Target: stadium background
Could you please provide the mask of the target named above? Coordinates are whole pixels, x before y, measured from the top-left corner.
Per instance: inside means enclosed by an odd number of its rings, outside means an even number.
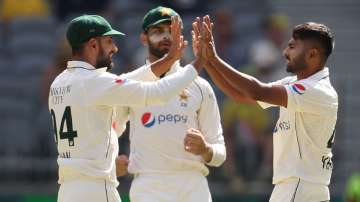
[[[209,13],[215,21],[215,38],[219,54],[227,61],[238,69],[253,75],[264,81],[273,80],[284,76],[284,62],[281,57],[281,50],[286,45],[292,26],[307,21],[321,22],[329,26],[335,34],[336,41],[335,50],[328,63],[332,76],[332,82],[339,94],[340,106],[334,150],[334,169],[331,187],[332,201],[345,201],[347,189],[357,189],[347,183],[349,178],[360,172],[360,134],[360,106],[360,81],[358,63],[360,56],[360,1],[356,0],[210,0],[175,0],[171,1],[143,0],[0,0],[0,174],[0,202],[49,202],[56,201],[57,189],[57,170],[55,145],[52,139],[52,128],[47,108],[47,97],[49,85],[54,78],[65,66],[64,62],[69,56],[69,50],[64,40],[64,32],[67,22],[74,16],[81,14],[99,14],[105,16],[115,28],[126,33],[126,37],[118,40],[119,52],[115,59],[116,68],[115,73],[131,70],[144,63],[145,50],[139,42],[143,15],[150,9],[159,5],[170,6],[180,13],[184,22],[184,35],[189,40],[192,19]],[[219,90],[215,89],[219,101],[228,153],[228,159],[221,168],[212,169],[208,179],[215,202],[262,202],[267,200],[272,190],[271,180],[272,170],[271,164],[272,154],[271,133],[278,111],[263,111],[254,106],[239,105],[226,98]],[[131,180],[130,176],[120,178],[119,191],[125,202]],[[128,153],[128,138],[126,134],[119,139],[121,153]],[[184,57],[184,62],[188,61],[192,54],[189,48]]]

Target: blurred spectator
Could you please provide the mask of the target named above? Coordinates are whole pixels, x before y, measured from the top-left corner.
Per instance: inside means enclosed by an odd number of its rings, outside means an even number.
[[[286,35],[288,27],[288,21],[286,16],[278,14],[273,14],[265,19],[263,25],[263,37],[258,39],[250,46],[248,56],[249,54],[249,63],[244,67],[245,71],[253,75],[259,79],[264,82],[269,82],[277,80],[285,76],[284,65],[282,54],[282,50],[285,44]]]
[[[59,44],[57,49],[58,51],[54,58],[54,60],[52,64],[47,68],[42,76],[41,89],[41,99],[43,103],[47,106],[50,86],[52,82],[58,74],[59,74],[64,70],[66,69],[67,65],[67,61],[70,59],[71,55],[71,50],[69,46],[65,40],[62,40]]]
[[[360,202],[360,173],[356,173],[349,177],[346,187],[345,194],[345,202]]]
[[[168,1],[156,0],[152,0],[153,3],[155,3],[155,5],[159,5],[172,8],[173,9],[177,11],[182,15],[186,15],[188,13],[200,12],[204,10],[205,9],[204,2],[205,1],[199,0],[176,0]]]
[[[215,31],[214,32],[216,44],[217,51],[220,57],[227,61],[230,64],[237,68],[244,64],[246,59],[244,57],[246,56],[241,52],[241,48],[235,41],[236,34],[233,25],[235,20],[229,10],[217,10],[214,15],[214,27]]]
[[[48,97],[50,86],[56,76],[66,69],[67,63],[71,56],[71,50],[69,46],[65,40],[59,42],[57,50],[59,50],[55,56],[53,61],[44,72],[41,77],[40,90],[40,104],[38,112],[37,117],[33,124],[37,126],[35,131],[36,137],[34,137],[38,145],[37,149],[34,153],[34,155],[44,157],[51,157],[57,154],[55,142],[52,134],[54,133],[53,128],[51,121],[52,120],[50,114],[48,110]]]
[[[73,16],[80,14],[95,14],[103,16],[107,18],[111,17],[110,11],[111,9],[110,0],[58,0],[54,0],[53,5],[55,14],[57,18],[60,22],[64,21],[72,17]]]
[[[225,139],[228,150],[227,153],[227,160],[224,167],[225,170],[228,175],[228,179],[230,182],[230,188],[234,191],[240,191],[246,183],[254,180],[258,177],[257,175],[260,168],[264,153],[263,150],[267,150],[267,146],[273,147],[267,144],[268,140],[267,138],[269,132],[271,135],[271,130],[269,130],[269,125],[271,117],[268,113],[256,105],[244,104],[240,104],[235,102],[230,99],[225,99],[222,114],[224,133],[226,137]],[[270,168],[270,172],[268,177],[271,177],[271,166]]]
[[[50,10],[46,0],[3,0],[1,1],[0,2],[0,8],[1,18],[7,21],[17,17],[35,17],[33,16],[40,17],[45,17],[49,16]]]

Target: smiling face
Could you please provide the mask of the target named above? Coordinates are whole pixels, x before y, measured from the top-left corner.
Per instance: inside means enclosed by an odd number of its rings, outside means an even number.
[[[294,73],[296,73],[307,68],[308,65],[306,61],[306,55],[307,49],[305,45],[304,41],[303,41],[299,39],[296,40],[292,38],[288,43],[288,46],[284,49],[283,54],[286,60],[287,64],[287,72]]]
[[[113,40],[112,36],[101,36],[103,37],[99,37],[96,39],[98,44],[99,49],[97,54],[95,67],[98,68],[106,67],[111,68],[113,68],[114,65],[112,59],[113,54],[117,52],[119,50],[118,49]]]
[[[149,53],[154,56],[158,58],[160,58],[164,56],[169,50],[172,42],[171,35],[171,30],[170,23],[162,23],[155,26],[151,27],[145,32],[143,34],[145,38],[145,42],[148,46]]]

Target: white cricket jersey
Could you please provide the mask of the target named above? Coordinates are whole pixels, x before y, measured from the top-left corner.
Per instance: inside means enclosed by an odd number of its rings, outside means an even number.
[[[129,172],[134,174],[151,173],[170,173],[188,171],[196,171],[206,176],[209,172],[202,157],[191,153],[184,150],[184,139],[187,131],[190,127],[198,129],[202,132],[207,142],[211,144],[214,152],[212,160],[207,164],[211,166],[220,166],[224,161],[226,157],[226,153],[218,106],[213,90],[207,81],[199,77],[177,96],[172,98],[167,104],[142,107],[131,107],[125,113],[130,113],[130,162],[128,168]],[[137,80],[154,81],[159,79],[148,71],[149,65],[147,64],[127,75],[127,77]],[[183,69],[177,61],[171,68],[165,77]]]
[[[69,61],[67,69],[57,76],[51,86],[49,96],[49,109],[52,116],[58,152],[59,178],[59,184],[67,180],[78,179],[106,179],[118,186],[115,169],[115,159],[118,154],[118,144],[116,131],[112,128],[112,124],[115,120],[122,121],[126,120],[118,112],[121,107],[128,106],[145,106],[151,104],[158,104],[165,103],[177,94],[187,86],[196,78],[197,74],[196,70],[190,65],[181,70],[176,74],[160,80],[156,82],[140,82],[132,80],[106,72],[106,68],[96,69],[91,65],[87,63],[79,61]],[[123,125],[118,132],[122,132]]]
[[[273,183],[276,184],[285,179],[292,177],[297,177],[310,182],[328,185],[330,181],[333,165],[331,158],[333,157],[331,149],[333,142],[337,117],[338,103],[338,97],[336,92],[330,82],[329,75],[329,71],[327,67],[305,79],[297,80],[296,76],[286,78],[273,83],[282,85],[286,88],[288,99],[287,108],[280,106],[280,116],[275,127],[273,139],[274,149],[274,155],[273,168],[274,170]],[[267,103],[257,102],[264,108],[273,106]]]

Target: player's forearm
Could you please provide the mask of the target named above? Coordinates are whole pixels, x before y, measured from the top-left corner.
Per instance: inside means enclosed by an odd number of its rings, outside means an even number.
[[[193,66],[191,65],[186,65],[186,66],[175,73],[165,77],[153,83],[148,83],[146,84],[148,89],[147,90],[146,104],[160,104],[168,102],[173,97],[177,95],[194,80],[197,76],[197,72]]]
[[[218,72],[222,74],[223,78],[232,86],[236,86],[237,89],[241,89],[241,91],[245,97],[251,98],[253,100],[258,100],[258,97],[263,88],[263,84],[255,78],[249,75],[240,72],[236,70],[224,61],[222,60],[218,57],[214,57],[209,59],[209,63],[214,67],[215,67]]]
[[[218,72],[214,66],[210,63],[206,63],[205,68],[206,70],[209,74],[211,78],[215,83],[226,95],[239,102],[246,103],[254,103],[255,101],[245,96],[243,92],[242,92],[238,89],[230,84],[223,76],[222,74]]]
[[[163,74],[167,72],[176,61],[177,59],[168,55],[165,55],[167,56],[161,58],[157,60],[151,64],[151,69],[154,74],[158,77]]]
[[[200,57],[196,57],[192,63],[191,63],[197,71],[199,73],[200,73],[204,65],[204,62],[202,58]]]

